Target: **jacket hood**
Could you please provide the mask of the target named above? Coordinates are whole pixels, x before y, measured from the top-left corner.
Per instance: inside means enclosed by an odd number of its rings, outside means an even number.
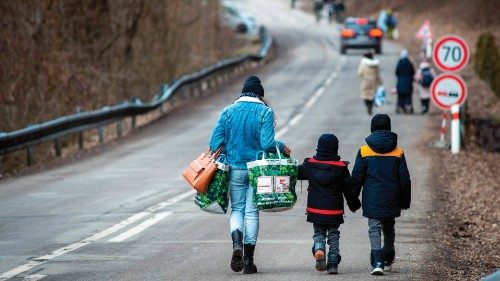
[[[361,63],[366,65],[370,67],[374,67],[379,66],[379,60],[375,59],[371,59],[363,57],[361,60]]]
[[[368,146],[374,151],[378,153],[387,153],[392,151],[396,148],[397,144],[397,134],[393,132],[389,131],[381,130],[377,130],[368,136],[365,140]]]
[[[347,163],[342,161],[321,161],[314,158],[306,158],[305,163],[309,168],[310,175],[316,182],[322,186],[326,186],[330,185],[336,181],[342,176],[342,174],[347,167]],[[335,165],[329,163],[331,163],[337,164]]]

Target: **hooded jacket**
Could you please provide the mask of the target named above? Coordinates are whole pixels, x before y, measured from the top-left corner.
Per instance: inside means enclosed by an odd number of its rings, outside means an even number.
[[[356,196],[354,192],[352,180],[347,167],[347,162],[340,161],[340,157],[335,161],[321,161],[314,158],[306,158],[303,163],[298,168],[298,180],[309,180],[307,206],[307,221],[312,223],[326,225],[338,225],[343,223],[344,205],[343,197],[345,197],[350,210],[354,212],[360,208],[361,204]]]
[[[363,57],[360,62],[357,73],[361,78],[360,90],[362,99],[373,100],[374,98],[375,92],[378,86],[382,85],[382,81],[380,77],[379,68],[379,61],[376,59],[371,59]]]
[[[415,70],[413,65],[410,60],[406,57],[400,59],[397,65],[395,73],[397,77],[397,82],[396,89],[399,94],[405,94],[410,95],[413,91],[413,79],[415,74]]]
[[[359,149],[352,173],[352,178],[356,185],[355,190],[358,197],[362,189],[362,196],[363,216],[374,219],[381,219],[394,218],[400,216],[401,209],[407,209],[410,207],[411,195],[411,181],[403,150],[397,146],[397,135],[393,132],[382,130],[376,130],[365,139],[367,144]]]

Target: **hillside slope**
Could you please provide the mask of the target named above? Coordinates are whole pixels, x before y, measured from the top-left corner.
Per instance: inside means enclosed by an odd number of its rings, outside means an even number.
[[[231,34],[219,24],[219,1],[150,0],[98,1],[48,1],[0,1],[0,121],[0,131],[12,131],[30,124],[48,120],[64,114],[73,113],[78,107],[85,111],[117,103],[135,96],[147,100],[158,93],[160,84],[167,82],[189,71],[211,63],[229,54]]]

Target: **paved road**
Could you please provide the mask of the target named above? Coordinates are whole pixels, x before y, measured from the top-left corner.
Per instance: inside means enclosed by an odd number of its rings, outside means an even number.
[[[221,109],[235,100],[241,88],[241,81],[235,81],[212,96],[202,98],[131,136],[111,150],[53,170],[0,183],[0,277],[29,278],[33,280],[225,280],[321,280],[325,275],[315,271],[310,253],[312,226],[306,222],[304,213],[306,193],[299,190],[299,199],[295,208],[287,212],[261,215],[261,226],[256,258],[259,274],[250,277],[234,273],[228,268],[231,249],[228,232],[228,216],[203,214],[192,202],[194,195],[180,177],[181,170],[206,146],[210,131]],[[357,150],[368,133],[370,119],[358,97],[358,80],[355,73],[361,52],[354,52],[346,56],[338,56],[337,29],[326,24],[316,25],[312,17],[298,10],[290,11],[288,1],[254,0],[249,8],[271,30],[277,41],[276,57],[270,64],[255,71],[262,78],[266,94],[276,112],[279,135],[292,147],[294,156],[300,159],[313,154],[317,138],[322,132],[334,132],[340,139],[340,153],[345,160],[353,161]],[[369,276],[369,246],[367,234],[367,221],[359,214],[346,213],[346,222],[341,228],[341,250],[343,258],[337,280],[420,280],[422,271],[418,269],[428,251],[425,219],[430,208],[426,184],[428,161],[417,149],[419,136],[425,131],[425,120],[419,116],[393,116],[393,129],[399,133],[401,146],[405,147],[414,187],[412,210],[404,213],[397,223],[397,259],[394,271],[382,278]],[[398,48],[386,42],[384,55],[380,56],[386,85],[394,85],[393,68],[397,59]],[[377,108],[376,112],[393,113],[394,97],[388,97],[393,104]]]

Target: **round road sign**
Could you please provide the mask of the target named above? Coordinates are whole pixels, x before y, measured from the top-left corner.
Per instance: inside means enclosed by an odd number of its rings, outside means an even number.
[[[458,72],[464,68],[467,64],[469,60],[470,56],[470,52],[469,47],[466,41],[458,36],[452,35],[450,36],[446,36],[438,40],[435,45],[433,53],[433,60],[435,65],[442,71]]]
[[[457,75],[449,73],[445,73],[437,76],[433,81],[430,87],[431,91],[431,97],[434,104],[440,108],[444,110],[450,110],[451,106],[456,104],[460,105],[463,104],[467,97],[467,88],[465,83],[461,77]]]

